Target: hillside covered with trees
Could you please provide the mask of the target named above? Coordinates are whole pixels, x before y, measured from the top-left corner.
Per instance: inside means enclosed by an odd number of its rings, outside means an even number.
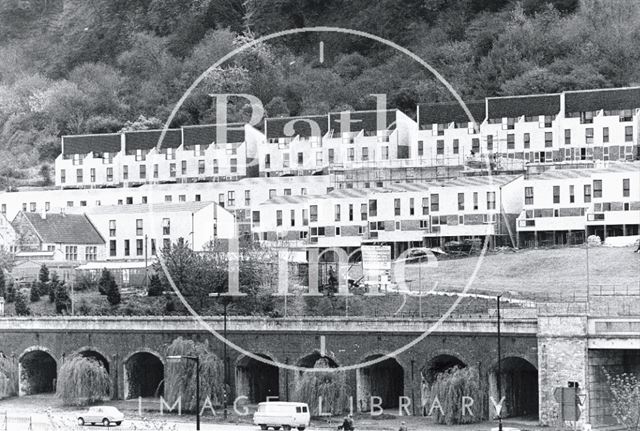
[[[67,134],[95,133],[161,126],[183,93],[199,75],[224,54],[254,38],[284,29],[320,25],[350,28],[373,33],[405,46],[429,62],[468,100],[491,96],[631,85],[640,81],[640,2],[632,0],[356,0],[92,0],[6,0],[0,3],[0,154],[0,187],[41,175],[40,183],[48,183],[47,167],[59,153],[60,136]],[[250,93],[260,98],[270,116],[324,113],[330,110],[374,108],[376,103],[369,93],[387,93],[389,105],[413,113],[416,103],[450,100],[447,90],[425,70],[402,54],[366,39],[338,34],[306,34],[279,38],[246,51],[209,74],[178,112],[172,126],[216,122],[211,93]],[[230,120],[248,120],[246,101],[239,99],[231,109]],[[325,43],[325,62],[318,61],[318,41]]]

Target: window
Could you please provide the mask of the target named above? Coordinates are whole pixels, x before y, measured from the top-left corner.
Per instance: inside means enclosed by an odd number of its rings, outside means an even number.
[[[544,127],[547,128],[552,127],[552,122],[554,118],[554,116],[552,115],[545,115],[544,120]]]
[[[575,189],[574,185],[570,185],[569,188],[569,201],[570,203],[574,203],[575,201]]]
[[[429,198],[427,197],[423,197],[422,200],[422,215],[428,215],[429,213]]]
[[[170,195],[165,195],[164,200],[166,202],[172,202],[172,196]]]
[[[142,204],[146,204],[148,201],[148,200],[147,196],[142,196],[141,198],[141,202]],[[197,194],[196,196],[198,196]],[[196,200],[198,200],[197,198]]]
[[[367,161],[369,160],[369,156],[368,147],[363,147],[362,150],[362,161]]]
[[[60,174],[60,180],[63,185],[66,181],[66,173],[65,169],[61,169]]]
[[[171,229],[170,228],[170,219],[168,218],[163,218],[162,223],[162,234],[166,236],[171,234],[170,233]]]
[[[251,191],[249,190],[245,190],[245,194],[244,192],[245,198],[245,206],[250,206],[251,202]]]
[[[194,201],[199,202],[201,201],[201,196],[200,194],[196,194],[194,197]],[[146,203],[146,198],[145,196],[145,202],[143,203]]]
[[[565,145],[571,145],[571,129],[565,129],[564,132],[564,137]]]
[[[307,194],[307,189],[305,188],[301,188],[300,193],[301,196],[303,196]]]
[[[165,148],[166,160],[171,160],[175,159],[175,149],[173,148]]]
[[[335,214],[335,221],[341,221],[341,208],[340,204],[336,204],[334,208]]]
[[[270,189],[269,192],[269,199],[271,199],[275,197],[276,195],[276,189]]]
[[[473,209],[476,210],[478,209],[478,192],[473,192]]]
[[[594,140],[594,129],[592,128],[586,128],[585,131],[585,143],[591,145],[589,144],[593,144]]]
[[[444,141],[442,140],[437,140],[437,155],[444,155]]]
[[[295,226],[295,210],[291,209],[293,210],[290,210],[290,224],[292,227]]]
[[[388,160],[389,158],[389,148],[388,146],[384,146],[381,148],[382,152],[381,156],[383,160]]]
[[[50,211],[50,202],[45,202],[45,210],[46,212]],[[6,204],[5,206],[5,211],[3,211],[3,214],[6,213]]]
[[[110,240],[109,243],[109,253],[111,257],[112,257],[116,256],[117,252],[117,249],[116,240]]]
[[[625,142],[632,142],[633,140],[633,127],[631,126],[626,126],[625,129]]]
[[[270,169],[271,168],[270,164],[271,161],[270,154],[266,154],[265,157],[265,167],[266,169]],[[214,173],[217,173],[217,168],[216,170],[217,164],[217,160],[214,160]]]
[[[237,173],[237,158],[231,158],[230,161],[230,172],[233,173]]]
[[[140,179],[145,179],[146,177],[146,165],[140,165],[139,168],[139,175]]]
[[[302,216],[303,226],[307,226],[309,222],[308,214],[308,210],[307,209],[303,209],[302,212]]]
[[[524,147],[525,149],[529,149],[530,147],[530,133],[524,133],[523,138]]]
[[[115,237],[116,235],[116,220],[109,220],[109,236],[111,237]]]
[[[188,161],[185,160],[181,161],[181,175],[187,175],[187,162]]]
[[[298,152],[297,155],[297,164],[300,165],[298,166],[303,165],[304,161],[303,153],[302,152]]]
[[[361,218],[359,218],[363,221],[367,220],[367,205],[368,204],[365,203],[361,204]]]
[[[354,219],[354,213],[353,204],[349,204],[349,210],[348,217],[349,221],[353,221]]]
[[[224,193],[219,193],[218,196],[218,205],[224,208],[225,206],[225,197]]]
[[[553,136],[552,132],[545,132],[545,147],[552,147],[553,145]]]
[[[602,180],[594,180],[593,183],[593,197],[596,198],[602,198]]]
[[[77,247],[78,246],[66,246],[65,249],[65,259],[69,261],[74,261],[78,260]]]
[[[83,170],[81,169],[77,169],[76,173],[77,179],[76,178],[77,183],[82,183],[83,181]]]
[[[591,124],[593,123],[594,111],[588,111],[584,112],[581,112],[580,115],[581,123],[584,124]]]
[[[464,211],[464,193],[458,193],[458,210],[460,211]]]
[[[348,148],[348,161],[354,161],[355,157],[355,152],[354,148]]]
[[[400,216],[401,214],[401,203],[400,199],[396,198],[395,200],[394,198],[394,215],[396,216]]]
[[[159,168],[158,164],[154,164],[153,169],[153,178],[157,179],[159,175]]]
[[[609,143],[610,140],[609,135],[609,129],[608,127],[604,127],[603,130],[603,143]]]
[[[493,135],[487,135],[487,151],[492,151],[493,149]]]
[[[170,166],[170,177],[176,177],[176,165],[175,163],[171,163]]]
[[[459,139],[454,139],[453,142],[453,154],[459,154]]]
[[[372,217],[376,217],[377,215],[377,200],[373,199],[370,199],[369,202],[369,216]]]
[[[310,222],[317,222],[318,218],[318,206],[316,205],[311,205],[310,208]]]
[[[560,186],[553,186],[553,203],[555,204],[559,204],[560,202]]]
[[[445,124],[438,124],[437,127],[437,135],[439,136],[444,136]]]
[[[525,187],[525,205],[533,205],[534,201],[534,196],[533,187]]]
[[[515,135],[512,133],[508,134],[507,135],[507,149],[511,149],[511,150],[515,149]]]
[[[7,209],[7,208],[6,204],[2,204],[1,207],[1,208],[0,212],[4,215],[6,215]]]
[[[30,212],[36,212],[36,204],[35,202],[31,202],[30,205]]]
[[[628,179],[623,179],[623,196],[625,197],[629,197],[630,195],[630,180]]]
[[[418,141],[418,156],[423,156],[424,154],[424,142],[422,141]]]
[[[431,205],[431,212],[435,212],[439,211],[439,194],[432,194],[430,195]]]
[[[203,160],[198,160],[198,172],[201,176],[202,175],[205,173],[205,161]]]
[[[283,191],[283,195],[286,196],[290,196],[292,194],[292,190],[289,188],[285,188]]]
[[[184,194],[182,194],[178,196],[178,201],[181,202],[186,202],[186,195]]]
[[[136,255],[138,256],[142,256],[144,252],[143,241],[143,239],[137,239],[136,242]]]
[[[143,220],[141,219],[137,219],[136,222],[136,236],[142,236],[143,234]]]
[[[171,240],[168,238],[164,238],[163,241],[163,249],[165,250],[169,250],[171,247]]]
[[[412,216],[413,216],[415,212],[414,203],[414,198],[410,198],[409,201],[409,215]]]
[[[626,110],[621,110],[619,113],[619,121],[624,122],[632,121],[633,114],[633,110],[629,109],[624,109]]]
[[[126,204],[129,205],[133,204],[133,197],[126,197]]]
[[[124,240],[124,254],[125,256],[129,256],[130,254],[130,241],[128,240]]]
[[[479,138],[472,138],[472,148],[471,150],[472,154],[475,154],[479,152],[480,150],[480,142]]]
[[[487,192],[487,209],[490,210],[495,210],[496,208],[495,192],[491,191],[492,192]]]
[[[591,201],[592,194],[591,191],[591,185],[587,185],[589,184],[585,185],[584,186],[584,203],[590,203]]]
[[[282,217],[282,210],[277,210],[276,213],[276,225],[278,226],[282,226],[283,222]]]
[[[228,202],[228,206],[231,207],[235,206],[235,191],[228,191],[228,195],[227,197]]]

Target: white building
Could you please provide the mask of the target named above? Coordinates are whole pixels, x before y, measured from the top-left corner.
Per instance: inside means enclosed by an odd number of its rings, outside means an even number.
[[[551,245],[583,242],[586,235],[598,235],[603,240],[609,236],[638,235],[640,228],[640,163],[613,163],[606,168],[549,171],[539,175],[534,175],[524,181],[522,196],[524,209],[518,218],[517,228],[521,245],[526,246]]]

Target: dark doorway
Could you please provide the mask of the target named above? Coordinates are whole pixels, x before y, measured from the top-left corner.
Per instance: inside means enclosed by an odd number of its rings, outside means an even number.
[[[109,369],[110,369],[108,360],[100,353],[92,350],[87,350],[85,351],[79,352],[78,354],[83,357],[93,359],[99,362],[106,370],[109,374]]]
[[[279,398],[279,368],[270,364],[265,363],[245,355],[237,364],[236,371],[236,392],[237,396],[244,396],[248,397],[250,403],[257,403],[267,401],[268,396],[271,400]],[[258,356],[271,360],[271,358],[265,355],[259,354]]]
[[[508,357],[501,360],[501,382],[502,396],[497,397],[497,365],[493,370],[490,379],[491,393],[496,401],[505,396],[504,406],[502,412],[502,417],[525,417],[533,419],[538,418],[538,372],[535,366],[523,358],[515,357]]]
[[[161,360],[153,354],[146,352],[138,352],[131,356],[125,364],[125,399],[141,397],[158,397],[163,395],[164,375],[164,366]]]
[[[24,354],[19,362],[20,366],[20,395],[29,395],[43,393],[51,393],[56,391],[57,368],[55,359],[47,352],[40,350],[34,350]]]
[[[404,395],[404,371],[401,365],[393,358],[387,358],[370,366],[358,369],[357,380],[357,390],[358,406],[361,411],[366,411],[370,410],[371,397],[381,397],[381,408],[394,408],[399,406],[400,397]],[[382,355],[374,355],[366,358],[365,361],[370,361],[384,356]]]

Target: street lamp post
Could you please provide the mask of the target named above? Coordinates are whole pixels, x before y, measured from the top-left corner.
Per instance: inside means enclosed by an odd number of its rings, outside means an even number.
[[[198,356],[168,356],[166,360],[180,360],[184,359],[191,360],[195,361],[196,365],[196,430],[200,431],[200,360]]]
[[[497,366],[498,370],[497,377],[498,403],[502,399],[501,376],[501,327],[500,304],[500,299],[502,295],[497,295],[497,330],[498,352],[498,362]],[[498,425],[498,431],[503,431],[502,420],[502,406],[500,402],[501,408],[498,417],[499,424]]]

